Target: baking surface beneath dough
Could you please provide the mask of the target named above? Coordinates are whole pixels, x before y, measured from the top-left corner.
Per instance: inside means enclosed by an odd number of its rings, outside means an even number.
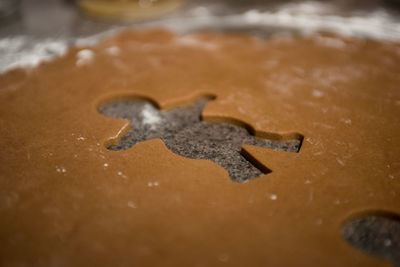
[[[134,262],[141,266],[220,265],[323,266],[389,266],[384,262],[355,250],[343,240],[339,229],[347,219],[358,214],[374,214],[379,211],[399,213],[400,166],[398,160],[400,153],[399,124],[400,94],[397,89],[399,82],[399,44],[387,42],[360,41],[327,36],[304,38],[278,38],[267,41],[248,36],[213,34],[203,34],[180,36],[164,31],[137,31],[110,38],[93,47],[71,49],[64,57],[41,65],[37,69],[11,71],[0,77],[0,144],[3,148],[0,154],[0,189],[4,200],[0,205],[2,248],[0,252],[3,265],[30,263],[38,265],[61,264],[75,265],[129,263]],[[211,95],[217,98],[206,106],[202,113],[203,121],[250,125],[257,136],[285,141],[300,135],[305,137],[299,153],[290,153],[252,146],[242,147],[246,152],[273,172],[243,184],[233,183],[224,169],[209,161],[184,158],[169,151],[162,141],[156,139],[140,143],[125,151],[110,151],[106,147],[116,144],[129,129],[129,123],[124,120],[104,117],[97,110],[98,106],[117,99],[151,99],[163,110],[186,105],[202,97]]]

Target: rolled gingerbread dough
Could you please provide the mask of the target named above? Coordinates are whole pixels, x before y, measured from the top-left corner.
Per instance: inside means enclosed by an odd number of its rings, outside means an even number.
[[[350,246],[341,236],[340,229],[344,222],[355,216],[385,212],[400,214],[400,45],[396,43],[343,39],[331,36],[277,38],[267,41],[247,36],[206,33],[182,36],[161,30],[127,32],[105,40],[93,47],[71,48],[65,56],[32,69],[17,69],[0,76],[0,265],[67,266],[373,266],[391,266],[386,262],[360,252]],[[242,147],[255,160],[273,172],[245,183],[233,183],[225,170],[210,161],[189,159],[174,154],[158,139],[142,142],[125,151],[111,151],[106,148],[117,142],[129,128],[128,121],[104,117],[96,109],[101,103],[123,98],[149,98],[163,109],[184,105],[202,96],[215,96],[215,100],[206,106],[202,114],[204,121],[233,123],[251,127],[256,135],[281,140],[304,137],[300,153],[291,153],[250,146]]]

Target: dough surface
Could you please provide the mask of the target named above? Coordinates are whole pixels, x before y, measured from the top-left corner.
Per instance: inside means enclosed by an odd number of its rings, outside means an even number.
[[[266,41],[247,36],[206,33],[183,36],[160,30],[125,32],[105,40],[93,47],[73,48],[62,58],[42,64],[36,69],[10,71],[0,77],[0,266],[26,265],[116,266],[390,266],[389,263],[355,250],[342,237],[340,231],[343,223],[354,216],[384,212],[400,213],[400,44],[343,39],[337,37],[279,38]],[[215,100],[206,106],[202,114],[204,121],[220,121],[251,126],[257,135],[279,140],[287,140],[304,136],[300,153],[290,153],[245,145],[245,151],[273,172],[243,184],[232,182],[224,169],[208,160],[187,159],[170,152],[160,140],[144,141],[125,151],[111,151],[106,148],[116,143],[130,129],[127,121],[103,116],[96,111],[99,104],[122,98],[149,98],[165,110],[192,102],[202,96],[216,96]]]

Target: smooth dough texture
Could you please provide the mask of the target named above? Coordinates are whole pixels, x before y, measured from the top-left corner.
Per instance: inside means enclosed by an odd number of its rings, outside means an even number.
[[[346,220],[360,214],[382,212],[400,213],[400,44],[345,39],[329,36],[302,38],[281,37],[266,41],[251,37],[208,33],[183,36],[160,30],[149,30],[124,33],[106,40],[93,47],[73,48],[61,58],[32,69],[10,71],[0,77],[0,265],[13,266],[188,266],[391,266],[386,262],[353,249],[341,236],[341,227]],[[105,117],[98,113],[97,106],[113,99],[136,97],[154,100],[163,110],[185,104],[201,96],[216,96],[203,111],[204,121],[221,121],[250,126],[257,135],[285,140],[305,136],[299,154],[248,146],[243,148],[256,160],[273,172],[245,183],[235,183],[230,180],[226,171],[210,161],[183,158],[170,152],[161,141],[156,139],[140,143],[125,151],[109,151],[106,146],[115,144],[130,127],[127,121]]]

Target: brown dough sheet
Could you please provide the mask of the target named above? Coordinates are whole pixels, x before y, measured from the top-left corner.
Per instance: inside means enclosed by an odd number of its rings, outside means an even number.
[[[70,49],[63,57],[28,70],[14,70],[0,76],[0,266],[31,265],[114,266],[391,266],[388,262],[369,256],[351,247],[341,236],[341,227],[346,220],[359,214],[381,211],[400,213],[400,45],[396,43],[343,39],[332,36],[300,38],[281,37],[266,41],[247,36],[210,33],[182,36],[160,30],[125,32],[105,40],[93,47]],[[95,108],[101,103],[123,97],[145,97],[154,100],[164,109],[182,105],[204,95],[217,96],[203,111],[204,121],[243,122],[253,127],[258,135],[289,139],[300,134],[305,137],[299,153],[282,152],[255,147],[245,147],[246,151],[273,172],[243,184],[233,183],[225,170],[210,161],[183,158],[170,152],[160,140],[152,140],[141,143],[126,151],[109,151],[106,146],[116,143],[130,125],[127,121],[103,117]],[[92,51],[92,58],[77,64],[77,53],[84,48]]]

